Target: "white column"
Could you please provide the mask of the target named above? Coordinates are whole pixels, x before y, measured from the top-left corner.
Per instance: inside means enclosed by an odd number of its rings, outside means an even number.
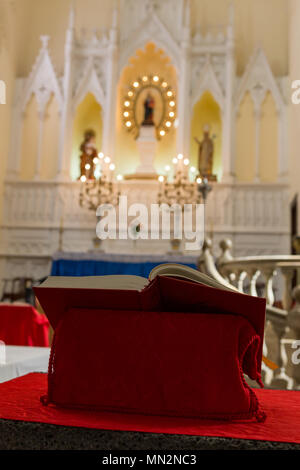
[[[185,5],[183,30],[180,52],[180,58],[179,63],[180,67],[177,71],[178,81],[178,94],[177,98],[178,106],[177,117],[178,117],[177,140],[177,153],[182,153],[184,156],[189,157],[190,131],[190,122],[191,118],[190,107],[190,95],[189,91],[190,81],[190,5],[188,1]]]
[[[110,32],[110,42],[108,48],[107,73],[106,84],[106,92],[105,107],[103,115],[104,115],[103,136],[103,144],[102,149],[103,153],[109,156],[113,161],[115,158],[116,122],[116,96],[117,90],[118,68],[118,48],[117,39],[118,35],[117,28],[118,10],[115,6],[113,16],[113,23]]]
[[[72,147],[72,128],[73,122],[72,98],[73,76],[73,58],[74,36],[75,31],[74,28],[74,11],[72,7],[70,14],[69,25],[66,35],[65,52],[65,62],[63,82],[63,105],[61,115],[59,143],[59,150],[58,169],[57,180],[68,180],[70,177],[70,163]]]
[[[234,19],[233,14],[233,7],[231,4],[230,9],[230,14],[229,23],[227,31],[226,58],[225,83],[225,107],[223,115],[224,116],[223,123],[223,129],[222,136],[223,134],[222,153],[222,182],[232,182],[234,170],[233,139],[234,113],[233,112],[233,85],[235,68],[234,51],[234,42],[233,23]]]

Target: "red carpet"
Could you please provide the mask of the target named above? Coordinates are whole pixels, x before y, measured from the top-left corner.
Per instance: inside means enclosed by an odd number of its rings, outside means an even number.
[[[300,443],[300,393],[295,391],[255,390],[263,408],[267,414],[267,419],[265,423],[249,422],[239,422],[233,423],[217,421],[209,421],[179,418],[169,418],[165,417],[121,414],[104,412],[100,413],[74,410],[59,409],[52,406],[44,407],[40,402],[40,396],[46,392],[47,374],[28,374],[27,376],[21,377],[6,383],[0,384],[0,418],[14,420],[46,423],[59,425],[112,430],[150,432],[159,433],[227,437],[245,439]]]

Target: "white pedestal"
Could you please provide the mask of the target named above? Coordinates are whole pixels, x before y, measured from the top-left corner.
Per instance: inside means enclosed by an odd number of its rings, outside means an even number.
[[[136,175],[144,175],[149,177],[153,176],[154,178],[157,174],[153,164],[156,150],[157,142],[154,126],[140,126],[140,133],[137,139],[137,145],[140,157],[140,163],[136,170]]]

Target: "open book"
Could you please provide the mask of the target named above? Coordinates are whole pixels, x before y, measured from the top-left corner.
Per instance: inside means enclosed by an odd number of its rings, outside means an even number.
[[[78,277],[50,276],[38,287],[43,288],[88,289],[104,289],[127,290],[134,290],[141,291],[153,280],[158,276],[162,276],[175,277],[221,289],[228,290],[235,290],[234,286],[231,288],[224,285],[210,277],[188,266],[170,263],[167,263],[156,266],[150,273],[148,279],[140,276],[132,275],[114,275],[92,276]]]
[[[250,321],[261,338],[261,345],[263,341],[265,314],[265,299],[250,296],[242,293],[225,281],[223,284],[201,272],[184,265],[168,263],[157,266],[151,271],[148,279],[139,276],[129,275],[118,275],[75,277],[49,276],[39,287],[34,287],[35,293],[50,322],[54,329],[58,326],[60,320],[67,310],[81,308],[104,309],[157,311],[206,312],[222,312],[242,315]],[[260,357],[262,352],[261,346]]]

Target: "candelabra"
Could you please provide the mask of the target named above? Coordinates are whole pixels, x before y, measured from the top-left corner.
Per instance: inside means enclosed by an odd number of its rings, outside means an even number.
[[[187,204],[200,203],[200,194],[197,190],[197,183],[194,181],[190,181],[189,172],[189,160],[184,158],[180,153],[178,156],[173,159],[174,169],[174,176],[173,181],[169,181],[167,176],[160,175],[158,179],[159,181],[158,203],[160,204],[165,203],[169,205],[177,204],[182,209],[186,203]],[[170,170],[170,166],[165,167],[167,174]]]
[[[88,179],[86,175],[82,175],[80,178],[81,184],[79,199],[80,206],[96,213],[98,207],[103,204],[111,205],[115,206],[118,205],[120,193],[118,183],[122,178],[121,174],[117,176],[117,182],[115,182],[113,172],[114,174],[115,165],[111,162],[109,157],[105,157],[101,152],[93,161],[95,168],[93,176],[93,179]],[[102,241],[97,237],[93,237],[93,243],[94,249],[99,250]]]
[[[167,174],[166,176],[160,175],[158,179],[159,181],[158,204],[167,204],[167,207],[173,206],[175,223],[178,227],[179,222],[181,223],[183,209],[186,204],[196,204],[201,202],[201,191],[198,191],[198,184],[193,177],[191,181],[190,172],[192,176],[196,171],[195,167],[189,168],[189,159],[183,157],[182,153],[177,156],[173,159],[174,169],[174,175],[173,180],[169,181],[168,174],[171,169],[169,165],[165,169]],[[172,253],[177,253],[180,251],[181,239],[175,235],[175,230],[171,241]]]
[[[81,176],[81,186],[79,200],[80,206],[96,212],[99,205],[104,204],[108,204],[117,205],[119,200],[120,192],[117,184],[115,183],[113,173],[116,166],[111,162],[109,157],[104,157],[103,153],[99,153],[99,158],[94,158],[95,170],[93,179],[89,179],[84,175]],[[121,175],[117,175],[117,181],[122,179]]]
[[[96,212],[99,205],[104,204],[108,204],[117,205],[120,193],[118,189],[113,181],[109,181],[104,177],[100,177],[99,179],[87,180],[82,183],[80,192],[79,201],[80,206]]]

